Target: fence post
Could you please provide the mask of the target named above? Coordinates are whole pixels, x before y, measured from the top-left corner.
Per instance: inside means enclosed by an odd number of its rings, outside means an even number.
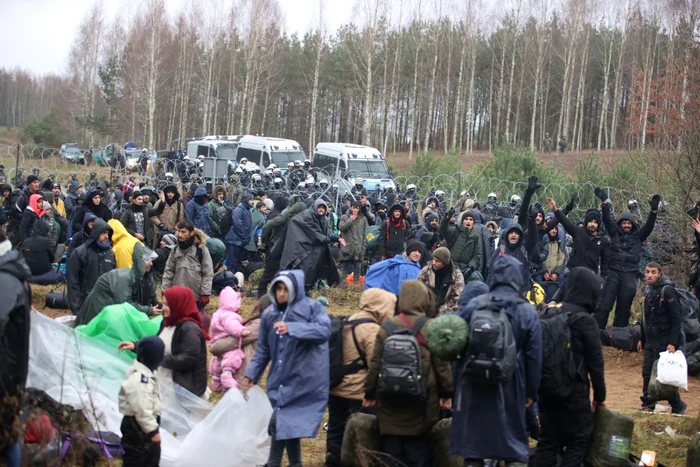
[[[16,182],[15,180],[15,185],[17,185],[18,175],[19,158],[20,154],[20,143],[17,143],[16,163],[15,172],[15,176]]]

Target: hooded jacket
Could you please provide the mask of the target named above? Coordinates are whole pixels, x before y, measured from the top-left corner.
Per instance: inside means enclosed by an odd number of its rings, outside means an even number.
[[[484,253],[480,239],[480,235],[476,228],[476,224],[471,230],[464,228],[462,224],[456,225],[450,225],[450,219],[445,215],[440,224],[440,229],[450,251],[454,264],[460,271],[464,272],[468,270],[475,271],[479,271],[482,263],[482,256]],[[464,215],[470,214],[476,220],[475,215],[471,210]]]
[[[361,260],[364,258],[367,244],[365,236],[365,231],[369,226],[366,217],[361,215],[358,211],[358,217],[353,221],[348,213],[344,215],[340,218],[339,229],[346,244],[341,250],[341,260],[345,261],[352,260]]]
[[[195,231],[195,239],[193,244],[185,250],[178,244],[169,255],[162,278],[162,290],[166,290],[172,286],[184,286],[190,288],[194,294],[195,300],[199,300],[202,295],[210,296],[212,291],[212,282],[214,275],[212,256],[206,246],[206,240]]]
[[[72,180],[69,187],[68,192],[65,198],[65,207],[67,218],[71,219],[74,214],[75,214],[74,209],[77,205],[77,200],[78,196],[77,190],[82,186],[78,181]]]
[[[74,314],[78,312],[97,281],[102,275],[116,268],[115,256],[111,247],[105,249],[98,247],[96,243],[99,236],[106,231],[112,231],[111,227],[104,220],[97,218],[94,223],[89,239],[81,246],[75,249],[68,261],[66,277],[68,302]]]
[[[453,405],[453,419],[450,437],[450,452],[466,459],[507,459],[511,462],[528,462],[529,453],[528,438],[525,421],[526,397],[537,401],[542,361],[541,332],[539,318],[534,307],[520,298],[521,291],[524,287],[523,279],[517,259],[508,255],[496,257],[489,277],[490,297],[513,305],[504,307],[510,320],[518,350],[518,361],[517,368],[511,380],[498,386],[478,384],[462,377],[463,368],[460,362],[455,372],[457,389]],[[475,309],[479,306],[479,300],[472,300],[465,306],[460,306],[458,315],[469,322]]]
[[[22,399],[28,373],[29,355],[30,315],[32,299],[30,286],[27,281],[31,272],[18,251],[12,251],[8,241],[5,254],[0,255],[0,290],[4,291],[0,304],[0,320],[3,324],[0,342],[0,399],[3,403],[4,410],[0,419],[3,429],[0,435],[0,446],[10,446],[17,443],[23,430],[23,426],[19,418],[19,409],[22,405]]]
[[[113,231],[112,238],[112,247],[116,261],[116,267],[129,269],[132,267],[133,253],[134,249],[137,244],[144,245],[138,239],[130,234],[119,220],[112,219],[107,223]]]
[[[94,221],[97,217],[91,213],[87,213],[85,216],[82,229],[78,232],[73,234],[69,245],[66,254],[68,258],[69,258],[74,250],[86,242],[90,235],[91,229],[88,224],[91,220]]]
[[[144,198],[144,202],[140,207],[133,203],[130,204],[128,209],[125,210],[122,215],[120,221],[129,234],[136,237],[137,229],[137,216],[142,216],[143,228],[144,244],[150,246],[154,245],[155,231],[151,218],[158,211],[148,208],[147,202]]]
[[[211,232],[211,236],[219,238],[224,238],[227,232],[221,232],[219,225],[222,218],[228,208],[224,202],[220,201],[215,196],[207,203],[207,207]]]
[[[606,392],[604,370],[604,362],[598,326],[593,315],[599,298],[601,294],[601,281],[592,271],[583,267],[577,267],[570,272],[563,303],[559,305],[561,312],[570,314],[569,324],[571,336],[571,347],[577,372],[577,376],[570,396],[564,400],[541,397],[540,402],[540,409],[553,411],[564,410],[571,412],[590,413],[590,385],[594,388],[594,401],[603,403],[606,399]]]
[[[43,196],[39,194],[32,194],[29,200],[29,204],[22,214],[22,218],[20,226],[20,236],[23,241],[30,237],[32,234],[33,226],[36,220],[40,219],[45,213],[43,202]]]
[[[428,399],[426,403],[396,403],[380,400],[377,405],[380,435],[422,436],[427,434],[439,419],[440,411],[439,398],[452,398],[453,392],[452,373],[448,363],[433,356],[427,346],[420,345],[421,366],[428,391]],[[423,283],[415,280],[408,280],[403,283],[398,300],[398,311],[405,316],[412,325],[420,318],[434,314],[437,303],[434,296]],[[385,342],[389,335],[386,327],[382,326],[377,333],[370,365],[370,370],[365,382],[365,399],[375,400],[381,366],[381,359]],[[408,328],[401,317],[398,316],[390,319],[397,331]],[[420,329],[419,334],[426,338],[430,319]]]
[[[518,269],[522,278],[519,282],[523,288],[520,292],[525,293],[530,289],[531,283],[528,256],[523,244],[524,240],[524,236],[522,228],[520,224],[512,222],[502,236],[500,240],[499,245],[492,258],[490,270],[492,270],[496,261],[499,256],[511,256],[518,260]],[[511,245],[508,239],[508,234],[514,231],[520,232],[520,236],[519,240],[515,245]]]
[[[418,275],[417,280],[422,282],[435,292],[438,299],[438,309],[437,311],[439,315],[450,312],[456,312],[458,309],[458,301],[465,285],[465,280],[461,271],[455,265],[452,261],[444,267],[449,268],[449,275],[443,283],[441,291],[436,289],[436,274],[431,264],[425,266]],[[442,304],[440,301],[442,296]]]
[[[280,266],[280,270],[291,269],[301,269],[305,276],[309,276],[312,268],[327,266],[327,264],[319,264],[324,257],[324,252],[329,253],[330,235],[330,228],[327,215],[319,216],[316,210],[321,204],[325,205],[325,201],[317,200],[311,208],[307,209],[300,214],[291,218],[287,230]],[[325,255],[326,260],[331,262],[330,255]]]
[[[276,412],[276,440],[283,440],[301,438],[315,438],[325,413],[329,391],[329,356],[328,341],[331,335],[330,320],[324,306],[306,296],[304,287],[305,279],[303,271],[280,271],[271,284],[270,290],[274,291],[277,283],[283,281],[289,292],[289,300],[285,307],[278,303],[274,292],[270,294],[273,304],[264,311],[261,322],[258,344],[254,357],[244,374],[258,384],[266,368],[270,364],[266,385],[268,398]],[[276,322],[286,322],[288,334],[279,336],[273,327]]]
[[[362,319],[372,321],[352,326],[344,326],[342,333],[343,363],[347,365],[351,364],[361,357],[360,351],[368,365],[372,357],[377,333],[383,323],[393,318],[397,299],[395,295],[377,288],[371,288],[364,291],[361,296],[359,305],[360,311],[347,318],[349,322]],[[329,391],[332,395],[352,400],[362,400],[364,396],[364,384],[370,367],[365,368],[361,362],[362,367],[357,373],[345,376],[340,384]]]
[[[242,317],[240,316],[241,298],[240,294],[231,287],[225,287],[222,291],[219,298],[219,306],[217,310],[213,315],[210,327],[211,342],[212,344],[226,337],[233,337],[240,338],[241,334],[244,329]]]
[[[286,234],[287,226],[291,218],[307,209],[303,202],[298,202],[283,210],[283,211],[280,215],[269,221],[263,226],[261,241],[262,247],[264,249],[272,250],[281,238],[283,245]],[[281,250],[279,252],[281,256]]]
[[[289,203],[289,199],[283,196],[278,196],[274,201],[274,205],[273,209],[269,212],[268,220],[271,221],[279,215],[288,207]]]
[[[252,253],[257,252],[258,246],[258,233],[260,233],[262,228],[267,221],[265,217],[261,211],[257,209],[253,209],[251,212],[251,235],[247,246],[247,250]]]
[[[174,185],[167,185],[163,191],[167,201],[157,201],[153,209],[151,220],[155,228],[154,234],[157,236],[160,232],[160,225],[162,224],[173,233],[175,231],[177,223],[185,217],[185,207],[180,199],[180,195],[177,189]],[[173,200],[171,204],[168,204],[167,197],[167,192],[173,192],[174,194]]]
[[[208,209],[206,203],[207,193],[205,187],[198,187],[195,191],[193,200],[185,205],[185,213],[187,218],[193,223],[195,227],[201,230],[207,235],[211,235],[211,229],[209,221]]]
[[[680,309],[679,296],[674,283],[664,273],[655,284],[647,287],[644,299],[644,312],[641,330],[641,340],[643,346],[652,345],[660,352],[665,351],[669,343],[677,348],[683,343],[682,324],[683,317]]]
[[[132,253],[132,268],[115,269],[101,276],[98,280],[77,314],[76,325],[87,324],[99,314],[105,307],[126,302],[135,308],[149,316],[152,314],[152,306],[156,304],[155,284],[150,274],[146,272],[146,256],[152,252],[140,244],[137,244]]]
[[[22,242],[21,250],[26,263],[29,267],[33,276],[41,275],[50,272],[53,268],[52,264],[55,260],[55,248],[51,241],[47,236],[49,231],[49,227],[47,223],[39,218],[34,224],[34,228],[31,236]]]
[[[247,192],[243,196],[241,202],[234,210],[232,214],[232,218],[231,229],[225,234],[227,243],[246,248],[250,242],[252,225],[252,214],[248,203],[253,197]]]
[[[567,262],[567,268],[572,269],[579,266],[583,266],[597,273],[600,269],[600,273],[603,277],[607,276],[610,260],[610,243],[607,237],[600,235],[591,235],[587,230],[586,225],[590,219],[594,219],[598,220],[600,225],[601,217],[597,210],[594,209],[587,212],[584,219],[584,227],[575,226],[562,211],[557,210],[555,215],[566,231],[572,237],[573,249],[571,254]]]
[[[409,233],[409,224],[405,217],[405,212],[404,207],[398,204],[393,204],[389,210],[387,215],[387,219],[380,224],[380,237],[378,245],[378,251],[380,256],[389,258],[400,254],[404,251],[404,247]],[[402,214],[398,223],[394,222],[393,212],[397,210]]]
[[[85,200],[80,208],[76,210],[72,221],[73,231],[74,232],[78,231],[82,227],[85,215],[88,211],[93,213],[97,217],[105,221],[106,222],[112,219],[111,211],[101,201],[99,204],[95,205],[92,200],[98,193],[98,191],[95,187],[88,190],[85,196]]]
[[[610,238],[610,269],[613,271],[627,273],[638,273],[640,266],[640,260],[643,250],[643,244],[652,233],[656,220],[657,214],[650,211],[645,224],[640,228],[637,227],[637,219],[630,211],[625,211],[615,224],[612,219],[610,204],[605,202],[602,206],[604,224]],[[624,231],[621,224],[626,220],[632,222],[632,228],[629,233]]]

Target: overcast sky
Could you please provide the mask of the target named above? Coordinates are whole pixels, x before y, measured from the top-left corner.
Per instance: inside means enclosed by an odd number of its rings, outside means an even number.
[[[66,72],[66,64],[74,35],[80,23],[97,0],[0,0],[0,16],[2,23],[0,30],[0,44],[3,44],[0,54],[0,67],[11,68],[20,67],[38,74]],[[312,27],[312,13],[318,9],[318,0],[279,0],[286,22],[288,32],[305,32]],[[326,23],[329,30],[334,31],[341,25],[349,21],[352,13],[352,0],[328,0],[326,4]],[[141,2],[137,0],[105,0],[103,5],[107,18],[111,20],[128,3],[137,7]],[[165,0],[168,12],[171,16],[186,4],[186,0]]]

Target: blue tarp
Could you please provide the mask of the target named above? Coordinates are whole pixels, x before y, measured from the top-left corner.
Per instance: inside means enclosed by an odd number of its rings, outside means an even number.
[[[401,286],[405,280],[411,280],[416,279],[421,270],[419,264],[413,262],[401,256],[397,256],[371,265],[365,277],[365,290],[371,288],[379,288],[398,296]]]

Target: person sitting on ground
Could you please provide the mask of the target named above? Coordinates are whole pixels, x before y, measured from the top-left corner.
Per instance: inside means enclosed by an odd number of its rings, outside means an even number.
[[[87,324],[93,319],[107,306],[124,303],[128,303],[138,310],[149,316],[160,313],[157,308],[158,304],[155,292],[155,286],[151,271],[155,253],[139,244],[134,249],[133,254],[132,267],[128,269],[115,269],[101,276],[98,280],[77,314],[76,325]]]
[[[640,339],[637,349],[639,353],[644,352],[644,358],[642,372],[643,381],[642,410],[653,411],[657,402],[647,393],[654,362],[659,359],[659,353],[667,351],[673,353],[686,343],[682,330],[682,316],[679,301],[679,295],[673,282],[664,274],[660,265],[655,262],[649,262],[645,268],[645,279],[647,286],[647,291],[644,298],[644,308]],[[672,408],[672,414],[682,414],[686,411],[687,405],[676,391],[675,399],[668,401]]]
[[[110,235],[113,229],[99,217],[94,222],[89,239],[82,245],[74,250],[68,261],[66,276],[68,301],[73,314],[77,314],[89,294],[92,290],[99,277],[116,268],[115,256],[110,243]]]
[[[122,463],[123,467],[157,467],[160,461],[161,449],[161,439],[159,431],[161,403],[158,379],[156,375],[158,368],[163,361],[165,346],[162,340],[154,335],[142,339],[135,344],[136,361],[129,369],[119,391],[119,411],[124,416],[121,423],[122,445],[124,452]]]
[[[579,266],[571,271],[569,284],[562,304],[557,306],[560,313],[570,314],[569,323],[571,338],[571,349],[577,370],[570,396],[563,399],[540,393],[539,412],[541,428],[534,464],[537,467],[549,467],[557,464],[557,457],[563,452],[560,465],[571,466],[578,466],[582,464],[590,443],[593,426],[593,411],[598,407],[605,406],[606,392],[604,369],[604,362],[598,327],[593,315],[601,292],[601,281],[591,270]],[[593,406],[590,399],[591,384],[593,388]]]
[[[372,355],[377,333],[381,325],[393,317],[397,299],[395,295],[377,288],[370,288],[361,294],[359,306],[360,311],[352,315],[348,318],[349,325],[344,327],[342,331],[343,365],[356,365],[356,372],[347,373],[340,384],[331,390],[328,403],[329,416],[328,421],[326,467],[341,467],[341,450],[345,428],[348,419],[353,413],[361,411],[365,381],[369,371],[369,361]]]
[[[32,275],[28,280],[31,283],[42,285],[49,285],[64,281],[62,272],[57,268],[53,266],[55,259],[55,247],[51,242],[47,236],[49,229],[48,225],[43,219],[38,219],[34,224],[32,235],[27,239],[22,242],[21,250],[25,260],[31,271]]]
[[[427,466],[432,464],[432,458],[428,436],[429,432],[438,421],[441,409],[451,410],[453,391],[452,374],[448,363],[433,356],[428,348],[425,338],[430,321],[428,316],[435,315],[437,306],[434,295],[421,281],[407,280],[402,285],[398,299],[398,310],[400,314],[384,323],[377,333],[369,368],[369,372],[365,381],[363,407],[377,407],[382,452],[390,457],[387,465]],[[422,375],[418,375],[425,381],[427,400],[393,400],[380,392],[379,376],[382,369],[383,354],[386,340],[396,331],[401,331],[409,328],[419,343]]]
[[[430,288],[436,295],[439,315],[450,312],[456,312],[458,309],[458,300],[462,292],[465,282],[462,272],[457,268],[451,259],[450,250],[444,247],[440,247],[433,252],[432,259],[432,264],[424,266],[416,279],[420,281]]]
[[[29,203],[22,215],[20,226],[20,235],[22,242],[31,236],[34,223],[43,216],[46,212],[43,205],[44,199],[42,194],[32,194],[29,199]]]
[[[209,303],[212,287],[212,282],[214,275],[212,259],[205,242],[196,234],[194,225],[188,219],[184,219],[177,224],[177,245],[172,251],[166,263],[162,281],[162,290],[166,291],[173,286],[186,286],[192,291],[200,309],[204,308]]]
[[[89,239],[90,235],[94,222],[98,218],[91,212],[86,214],[84,219],[82,231],[81,229],[79,232],[74,233],[71,239],[67,250],[66,255],[69,259],[75,249],[82,245]]]
[[[212,344],[227,337],[241,339],[248,336],[251,332],[242,324],[243,320],[240,315],[241,295],[230,287],[225,287],[220,294],[218,310],[213,315],[210,328]],[[220,356],[212,358],[209,371],[212,376],[212,381],[211,385],[212,391],[217,393],[238,387],[238,383],[233,376],[243,363],[245,355],[240,347],[229,351]]]
[[[263,314],[257,348],[253,360],[246,371],[243,392],[259,382],[266,368],[270,365],[266,383],[267,393],[274,410],[270,421],[269,432],[272,438],[269,457],[266,466],[279,467],[286,449],[290,466],[301,466],[301,438],[315,438],[324,415],[329,395],[329,357],[328,342],[331,332],[329,315],[320,303],[306,296],[304,287],[305,281],[303,272],[299,270],[280,272],[271,283],[271,296],[273,303]]]

